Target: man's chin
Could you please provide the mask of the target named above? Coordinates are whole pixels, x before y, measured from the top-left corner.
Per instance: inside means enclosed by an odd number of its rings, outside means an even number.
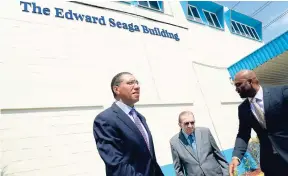
[[[239,94],[239,96],[243,99],[248,98],[246,97],[248,96],[244,95]]]
[[[138,102],[139,102],[139,98],[136,98],[133,100],[134,104]]]

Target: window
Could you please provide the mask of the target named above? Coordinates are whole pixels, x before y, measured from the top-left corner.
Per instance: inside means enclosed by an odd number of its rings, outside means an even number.
[[[233,20],[232,23],[232,32],[234,29],[234,33],[236,33],[240,34],[240,32],[235,22]]]
[[[233,33],[239,34],[246,37],[251,38],[258,40],[260,40],[260,39],[257,33],[254,28],[241,23],[235,21],[231,21],[231,29]]]
[[[202,24],[202,20],[196,7],[189,5],[188,6],[188,19],[190,19],[194,21],[201,22]]]
[[[250,27],[251,28],[254,35],[257,39],[258,41],[259,39],[258,35],[255,30],[255,29]]]
[[[240,23],[236,23],[238,28],[239,29],[241,34],[244,36],[245,36],[244,30],[242,28]]]
[[[216,14],[214,13],[203,10],[203,11],[208,23],[208,25],[218,28],[222,28],[220,24]]]
[[[163,10],[160,4],[164,2],[160,1],[138,1],[138,4],[139,6],[151,9],[159,11],[163,11]]]
[[[245,25],[241,24],[243,25],[241,25],[244,30],[244,31],[246,35],[246,36],[250,36],[250,35]]]

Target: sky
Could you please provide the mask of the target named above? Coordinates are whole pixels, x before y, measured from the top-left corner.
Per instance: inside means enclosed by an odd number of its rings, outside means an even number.
[[[268,24],[273,20],[283,13],[287,11],[286,15],[285,15],[281,18],[263,30],[263,41],[266,43],[272,40],[276,37],[282,34],[288,30],[288,1],[234,1],[213,1],[215,2],[222,5],[227,7],[230,9],[234,6],[235,6],[233,10],[249,16],[254,16],[252,17],[262,22],[262,26],[264,26]],[[253,14],[254,12],[262,6],[266,4],[264,3],[267,3],[265,8],[258,13],[254,15]]]

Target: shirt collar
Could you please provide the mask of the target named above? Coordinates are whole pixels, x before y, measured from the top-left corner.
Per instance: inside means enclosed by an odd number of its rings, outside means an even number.
[[[188,137],[189,135],[185,133],[187,132],[183,131],[183,129],[181,129],[181,131],[186,139],[187,141],[188,139]],[[194,131],[191,135],[194,136]]]
[[[124,111],[127,115],[129,114],[132,108],[132,107],[129,106],[120,101],[117,101],[115,102],[117,106],[118,104],[118,107]]]
[[[249,97],[248,98],[251,103],[251,101],[252,99],[255,98],[258,100],[264,101],[263,100],[263,90],[261,86],[260,87],[258,91],[255,96],[253,98]]]

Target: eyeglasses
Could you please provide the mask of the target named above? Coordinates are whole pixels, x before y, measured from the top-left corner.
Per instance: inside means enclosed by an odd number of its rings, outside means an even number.
[[[193,125],[195,124],[195,121],[190,121],[192,122],[185,122],[184,125],[187,126],[190,124]]]
[[[127,82],[126,83],[126,84],[131,85],[131,86],[136,84],[139,85],[139,81],[137,80],[132,80]]]

